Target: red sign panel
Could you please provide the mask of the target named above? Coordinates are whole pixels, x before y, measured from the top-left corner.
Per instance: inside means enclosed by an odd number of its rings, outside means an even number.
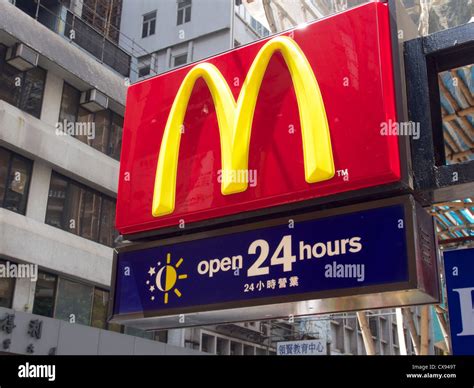
[[[310,183],[304,171],[308,161],[303,152],[303,140],[301,124],[305,114],[299,94],[304,92],[305,82],[300,82],[299,89],[288,58],[276,49],[265,69],[254,110],[248,149],[248,185],[245,190],[224,196],[220,179],[222,171],[222,152],[231,152],[230,147],[223,146],[222,113],[218,120],[219,109],[212,86],[226,88],[225,83],[198,77],[189,92],[179,145],[168,152],[177,155],[176,182],[161,189],[174,195],[171,208],[161,214],[154,211],[154,196],[161,188],[154,185],[173,176],[173,170],[162,167],[164,180],[156,180],[159,156],[170,143],[163,139],[175,99],[191,71],[197,71],[196,63],[131,86],[128,92],[124,128],[117,210],[117,229],[125,235],[178,225],[182,219],[186,224],[235,214],[384,184],[400,180],[400,162],[397,136],[385,136],[380,128],[396,121],[396,114],[388,8],[386,4],[370,3],[280,35],[291,39],[299,54],[303,53],[319,86],[330,135],[330,149],[332,153],[333,177]],[[236,102],[245,84],[244,80],[273,37],[202,61],[205,67],[218,70],[225,80]],[[326,152],[324,144],[317,144],[316,152]],[[236,135],[241,135],[237,124]]]

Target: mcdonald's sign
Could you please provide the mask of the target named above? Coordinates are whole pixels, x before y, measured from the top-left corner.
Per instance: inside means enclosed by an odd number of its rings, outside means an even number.
[[[169,72],[131,86],[128,91],[121,160],[117,209],[117,228],[121,233],[129,236],[162,228],[196,224],[202,221],[227,219],[252,212],[280,208],[289,204],[304,203],[400,181],[401,173],[398,137],[385,135],[381,130],[384,124],[397,121],[393,75],[390,25],[387,5],[376,1],[296,29]]]

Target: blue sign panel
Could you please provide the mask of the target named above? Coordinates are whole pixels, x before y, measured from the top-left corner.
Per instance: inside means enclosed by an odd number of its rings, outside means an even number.
[[[312,294],[323,291],[329,294],[338,290],[360,288],[408,281],[409,276],[405,218],[405,209],[402,204],[398,204],[329,217],[297,222],[289,220],[284,224],[219,236],[210,237],[170,244],[164,240],[161,245],[155,244],[153,248],[125,250],[118,253],[115,272],[114,315],[138,313],[148,316],[166,315],[167,311],[205,311],[217,308],[229,308],[236,304],[253,305],[276,303],[280,300],[305,300]]]
[[[462,249],[444,252],[444,260],[450,327],[453,354],[458,355],[474,355],[474,249]]]

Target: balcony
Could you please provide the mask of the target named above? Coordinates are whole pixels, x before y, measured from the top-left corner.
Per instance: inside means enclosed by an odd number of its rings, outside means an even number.
[[[117,43],[86,22],[68,8],[69,1],[63,0],[39,0],[36,2],[29,0],[13,0],[12,3],[18,8],[51,30],[88,52],[102,63],[108,66],[126,78],[130,76],[131,56],[125,51],[119,47]]]

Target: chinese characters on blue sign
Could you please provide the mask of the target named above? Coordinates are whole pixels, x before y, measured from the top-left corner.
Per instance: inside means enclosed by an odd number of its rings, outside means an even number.
[[[165,315],[167,310],[177,311],[182,308],[204,311],[213,309],[212,305],[231,306],[236,303],[248,303],[254,305],[276,303],[282,298],[292,297],[301,300],[310,299],[310,295],[316,293],[403,282],[408,280],[408,264],[404,205],[398,204],[345,214],[246,231],[225,235],[180,242],[172,245],[156,245],[151,248],[119,252],[117,257],[114,304],[114,315],[137,313],[149,315]]]
[[[326,342],[322,340],[303,340],[299,341],[293,341],[277,342],[277,355],[285,355],[289,356],[296,355],[326,355],[327,351]]]
[[[462,249],[444,252],[444,261],[448,302],[450,328],[453,353],[455,355],[474,355],[474,254],[474,249]]]

